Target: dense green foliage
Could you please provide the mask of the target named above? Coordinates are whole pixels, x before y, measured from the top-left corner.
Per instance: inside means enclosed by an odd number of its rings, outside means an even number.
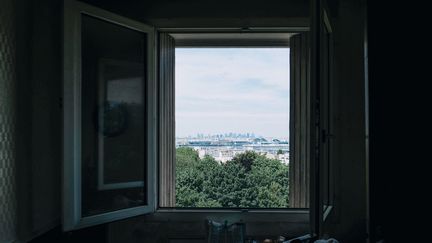
[[[288,166],[275,159],[269,159],[264,156],[251,151],[236,155],[233,159],[224,163],[217,162],[213,157],[207,156],[200,160],[197,152],[191,148],[185,147],[177,148],[176,155],[176,207],[210,207],[275,208],[288,207]]]

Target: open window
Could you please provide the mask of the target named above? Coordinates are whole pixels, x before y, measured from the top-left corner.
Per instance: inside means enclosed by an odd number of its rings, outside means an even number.
[[[276,203],[261,203],[253,198],[247,203],[216,204],[219,209],[235,209],[243,212],[248,209],[308,209],[308,193],[307,138],[308,60],[307,36],[305,30],[299,32],[283,30],[253,29],[246,33],[239,30],[218,31],[213,33],[180,31],[161,31],[156,39],[154,28],[85,4],[73,1],[65,1],[64,66],[64,229],[69,230],[141,214],[153,212],[158,208],[176,208],[176,152],[175,129],[175,59],[176,48],[211,48],[219,51],[228,48],[240,50],[278,52],[284,62],[285,80],[277,95],[282,96],[279,113],[283,114],[279,118],[287,130],[269,142],[265,138],[253,135],[253,131],[234,142],[240,157],[252,151],[253,158],[271,167],[278,167],[278,175],[272,175],[277,181],[270,181],[261,188],[266,189],[268,184],[278,189],[255,195],[269,201],[271,196]],[[268,179],[272,172],[262,175],[258,173],[262,169],[257,169],[257,175]],[[214,165],[228,162],[212,160]],[[289,122],[290,113],[296,122]],[[290,143],[289,133],[296,142]],[[215,208],[204,202],[205,208]],[[248,187],[253,190],[256,185],[252,184]],[[300,152],[291,155],[290,150]],[[245,187],[238,190],[245,193]],[[263,71],[270,66],[262,66]],[[240,202],[244,198],[234,198]]]
[[[309,212],[317,213],[316,203],[323,198],[316,193],[330,194],[329,189],[320,185],[330,185],[323,172],[330,171],[330,159],[320,168],[322,158],[317,151],[330,149],[328,144],[321,147],[319,111],[329,110],[330,102],[319,106],[317,87],[311,72],[315,70],[312,55],[308,28],[299,29],[265,28],[198,30],[159,29],[158,32],[152,27],[73,0],[66,0],[64,8],[64,88],[63,105],[64,109],[63,230],[71,230],[143,214],[167,210],[176,210],[176,128],[175,91],[176,47],[200,48],[207,47],[221,50],[225,48],[290,48],[285,57],[290,61],[285,68],[290,73],[287,85],[290,91],[284,93],[289,109],[282,111],[289,114],[289,119],[284,121],[290,131],[287,140],[277,138],[267,145],[275,147],[259,155],[262,159],[273,156],[288,163],[280,164],[289,187],[281,189],[288,192],[281,207],[247,207],[235,203],[230,212],[244,213],[258,210],[260,214],[257,218],[262,219],[265,213],[275,212],[282,218],[293,213],[300,216],[303,223]],[[240,135],[248,139],[237,139],[232,143],[254,147],[252,140],[263,145],[268,141],[252,135],[253,131],[248,135]],[[323,131],[328,138],[331,133],[330,124],[322,123]],[[330,198],[325,202],[318,205],[331,205]],[[326,90],[322,97],[331,96]],[[225,162],[235,157],[234,153]],[[318,180],[327,182],[319,185]],[[204,209],[214,209],[205,205]],[[222,158],[217,164],[224,163]],[[326,70],[325,66],[317,70]]]
[[[211,32],[188,30],[170,30],[160,33],[159,38],[160,111],[159,116],[160,131],[159,198],[159,207],[180,209],[189,208],[225,209],[238,210],[280,209],[284,210],[308,208],[309,188],[309,175],[307,151],[308,142],[307,135],[308,112],[309,52],[307,31],[294,32],[287,30],[274,31],[263,28],[258,30],[250,29],[246,32],[235,30],[219,30]]]
[[[155,86],[154,65],[154,28],[76,1],[65,1],[64,12],[64,136],[63,193],[63,230],[70,230],[155,211],[155,173],[156,153],[155,94],[152,92]]]
[[[311,187],[311,194],[310,220],[312,232],[319,236],[323,235],[329,224],[329,217],[331,213],[336,213],[333,209],[335,202],[335,184],[334,145],[335,138],[333,134],[334,130],[334,112],[335,102],[333,94],[336,88],[333,84],[333,33],[330,16],[328,14],[328,7],[325,1],[312,1],[311,40],[311,91],[311,103],[310,107],[311,111],[311,133],[310,137],[312,138],[310,145],[312,150],[310,154],[311,175],[310,179]]]
[[[326,220],[334,204],[334,178],[335,180],[334,172],[335,168],[334,163],[334,134],[334,111],[333,111],[335,102],[333,93],[335,88],[333,84],[333,32],[330,20],[328,15],[326,9],[322,9],[322,22],[321,33],[322,37],[320,49],[321,55],[321,62],[320,79],[321,83],[320,94],[320,106],[321,146],[321,161],[322,169],[320,170],[321,176],[322,194],[323,220]]]

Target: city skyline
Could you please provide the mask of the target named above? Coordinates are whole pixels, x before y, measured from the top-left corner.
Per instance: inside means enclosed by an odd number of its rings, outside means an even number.
[[[288,137],[285,137],[263,136],[259,134],[252,132],[241,133],[237,132],[229,132],[225,133],[218,133],[214,134],[206,133],[208,134],[201,133],[191,134],[184,136],[177,136],[176,134],[176,138],[180,139],[187,138],[218,138],[216,137],[225,138],[275,138],[284,139],[288,140]]]
[[[258,136],[288,138],[289,134],[289,48],[176,48],[176,71],[175,75],[176,81],[176,137],[186,137],[198,134],[224,134],[232,132],[239,133],[253,133]]]

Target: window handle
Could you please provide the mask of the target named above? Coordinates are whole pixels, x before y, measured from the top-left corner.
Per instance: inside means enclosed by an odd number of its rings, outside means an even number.
[[[324,129],[323,129],[321,134],[322,140],[323,144],[324,143],[330,139],[330,138],[334,138],[334,135],[330,133],[329,133]]]

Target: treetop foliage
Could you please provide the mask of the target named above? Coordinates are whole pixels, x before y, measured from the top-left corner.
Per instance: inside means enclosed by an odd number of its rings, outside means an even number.
[[[220,163],[210,156],[206,156],[202,159],[199,158],[198,154],[194,149],[186,147],[181,147],[176,149],[176,207],[223,207],[246,208],[282,208],[289,207],[288,166],[276,159],[269,159],[264,156],[253,151],[247,151],[237,155],[231,160],[224,163]]]

